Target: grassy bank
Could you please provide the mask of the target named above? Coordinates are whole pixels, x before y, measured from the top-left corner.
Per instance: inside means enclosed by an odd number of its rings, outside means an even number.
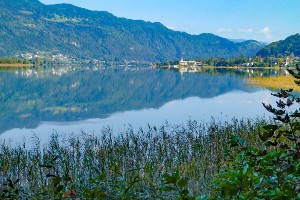
[[[14,64],[0,64],[0,68],[11,68],[16,67],[14,68],[23,67],[29,67],[32,65],[30,64],[20,64],[16,63]]]
[[[289,76],[285,76],[267,77],[259,77],[249,78],[248,80],[248,84],[250,85],[259,86],[267,88],[274,90],[275,89],[283,89],[287,90],[293,87],[294,91],[300,92],[300,87],[296,85],[294,81],[297,79],[292,76],[288,75]]]
[[[0,141],[0,196],[15,199],[27,197],[31,199],[75,199],[79,197],[83,199],[174,199],[187,190],[190,195],[200,196],[208,193],[215,188],[212,182],[214,175],[219,171],[224,159],[224,149],[230,133],[246,138],[248,145],[261,146],[256,134],[265,121],[260,119],[255,120],[234,120],[229,123],[220,123],[213,121],[208,124],[200,124],[195,121],[189,121],[183,126],[173,126],[166,124],[160,127],[150,127],[146,130],[141,130],[134,132],[130,129],[117,137],[113,137],[111,128],[104,129],[98,137],[85,134],[68,138],[56,135],[52,135],[49,142],[46,146],[41,147],[38,138],[32,137],[34,146],[29,149],[25,144],[13,148],[9,142]]]

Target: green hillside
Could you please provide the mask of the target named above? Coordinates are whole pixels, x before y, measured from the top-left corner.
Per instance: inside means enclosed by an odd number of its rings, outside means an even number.
[[[116,60],[164,61],[166,60],[179,59],[183,54],[185,58],[197,58],[220,57],[228,58],[239,56],[254,56],[264,45],[256,41],[246,41],[239,43],[233,42],[215,35],[206,33],[198,35],[192,35],[182,32],[170,30],[160,23],[154,23],[137,20],[131,20],[123,18],[119,18],[107,12],[101,11],[92,11],[67,4],[49,5],[45,5],[36,0],[0,0],[0,57],[13,56],[20,53],[42,51],[58,53],[72,57],[88,59],[93,58],[107,60]]]
[[[274,42],[266,46],[257,53],[257,55],[264,57],[268,56],[281,57],[285,56],[289,56],[292,54],[294,54],[296,56],[300,56],[300,36],[299,34],[295,34],[286,38],[285,40],[281,40],[277,42]]]

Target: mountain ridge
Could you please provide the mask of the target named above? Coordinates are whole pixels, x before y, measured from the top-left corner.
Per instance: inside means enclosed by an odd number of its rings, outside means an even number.
[[[73,57],[86,59],[119,60],[132,60],[161,61],[177,59],[183,56],[186,58],[200,58],[219,57],[230,58],[238,56],[243,56],[250,57],[256,54],[264,45],[256,41],[250,40],[239,43],[236,43],[224,38],[208,33],[193,35],[184,32],[176,31],[169,29],[159,22],[147,22],[140,20],[132,20],[121,17],[117,17],[110,13],[105,11],[92,11],[69,4],[61,4],[47,5],[43,4],[37,0],[0,0],[0,56],[13,56],[22,52],[32,52],[41,51],[58,52]]]
[[[259,56],[265,57],[268,56],[281,57],[285,56],[289,56],[292,54],[294,54],[296,56],[300,56],[300,34],[298,33],[294,35],[292,35],[283,40],[280,40],[276,42],[274,42],[266,46],[260,50],[257,54]]]

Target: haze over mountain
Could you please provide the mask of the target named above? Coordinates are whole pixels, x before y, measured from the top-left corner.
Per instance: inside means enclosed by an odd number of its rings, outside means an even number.
[[[209,33],[205,33],[198,35],[192,35],[182,32],[170,30],[160,23],[152,23],[139,20],[130,20],[123,18],[119,18],[107,12],[101,11],[92,11],[74,6],[69,4],[45,5],[36,0],[0,0],[0,56],[14,56],[22,52],[31,52],[42,51],[60,53],[71,57],[89,59],[95,58],[105,60],[133,60],[156,61],[163,61],[177,59],[183,56],[186,58],[200,58],[217,57],[230,58],[238,56],[254,56],[265,44],[252,40],[237,43],[229,40]]]
[[[274,42],[266,46],[257,53],[257,55],[264,57],[269,56],[279,57],[284,56],[289,56],[292,54],[294,54],[294,56],[300,56],[300,37],[299,33],[288,37],[284,40],[279,40],[281,41]]]

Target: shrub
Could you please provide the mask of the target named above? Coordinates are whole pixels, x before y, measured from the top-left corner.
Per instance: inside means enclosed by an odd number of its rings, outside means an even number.
[[[281,90],[271,95],[279,97],[276,107],[269,105],[263,104],[267,111],[271,112],[274,116],[274,121],[264,126],[260,131],[258,135],[264,145],[260,146],[248,145],[245,139],[236,135],[231,135],[228,145],[228,149],[225,150],[226,156],[226,160],[215,180],[216,188],[210,197],[213,199],[294,199],[300,199],[300,115],[299,108],[300,98],[293,92],[293,88],[288,90]],[[300,69],[297,64],[295,71],[289,70],[290,74],[298,80],[294,82],[300,86]]]

